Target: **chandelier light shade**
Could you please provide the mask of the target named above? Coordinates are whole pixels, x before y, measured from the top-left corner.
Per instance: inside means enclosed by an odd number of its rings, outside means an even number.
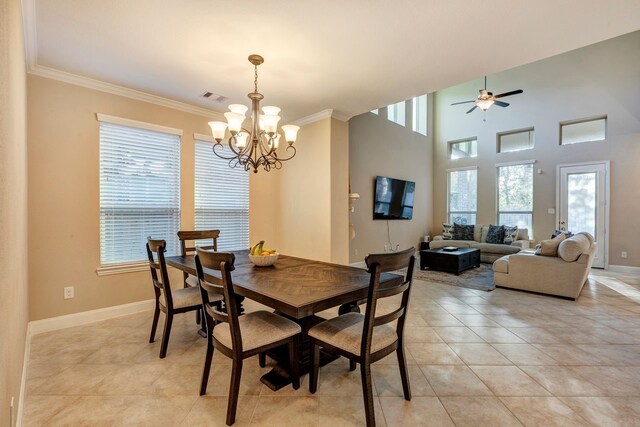
[[[273,106],[264,106],[260,115],[260,101],[264,98],[262,94],[258,93],[257,84],[257,67],[265,61],[262,57],[254,54],[248,58],[255,68],[254,91],[248,94],[251,104],[251,124],[249,129],[243,127],[249,107],[241,104],[232,104],[228,106],[230,111],[223,114],[228,122],[213,121],[209,122],[215,143],[213,147],[213,154],[228,161],[231,168],[242,167],[247,171],[252,169],[256,174],[261,166],[265,171],[282,168],[282,162],[289,160],[295,156],[296,150],[293,145],[296,140],[299,127],[294,125],[285,125],[281,127],[287,144],[286,151],[291,153],[288,157],[278,157],[277,152],[281,135],[278,130],[280,108]],[[223,144],[222,142],[227,134],[227,128],[230,135]],[[225,146],[229,146],[230,154],[225,150]]]

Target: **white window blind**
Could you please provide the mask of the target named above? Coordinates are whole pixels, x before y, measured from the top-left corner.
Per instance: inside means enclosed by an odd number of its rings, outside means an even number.
[[[526,150],[534,148],[534,128],[522,130],[505,132],[497,134],[498,142],[498,152],[500,153]]]
[[[453,160],[462,158],[477,157],[477,138],[471,138],[469,139],[448,142],[449,159]]]
[[[180,223],[180,135],[100,121],[100,218],[101,264],[105,265],[141,261],[147,260],[146,247],[147,237],[167,240],[167,255],[177,254],[179,246],[177,236]]]
[[[605,140],[606,138],[606,116],[592,119],[583,119],[575,121],[565,122],[560,122],[561,134],[561,145],[564,145]]]
[[[195,225],[197,230],[216,229],[220,230],[220,236],[218,240],[218,249],[222,251],[235,250],[249,249],[249,173],[241,168],[230,168],[227,160],[222,159],[214,155],[212,151],[212,143],[204,141],[196,140],[195,145]]]
[[[449,223],[467,224],[475,224],[477,212],[477,169],[466,169],[464,170],[454,170],[448,171],[448,219]]]
[[[518,226],[518,228],[527,228],[529,232],[529,237],[533,235],[532,225],[533,205],[533,163],[523,164],[507,165],[498,167],[498,225]]]

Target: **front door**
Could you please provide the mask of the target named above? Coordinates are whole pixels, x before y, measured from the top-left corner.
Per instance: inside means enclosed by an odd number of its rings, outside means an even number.
[[[593,265],[596,268],[605,268],[607,251],[606,236],[608,223],[606,202],[607,198],[607,178],[608,162],[602,162],[587,164],[565,165],[558,167],[559,195],[558,229],[575,233],[585,231],[593,235],[597,244]]]

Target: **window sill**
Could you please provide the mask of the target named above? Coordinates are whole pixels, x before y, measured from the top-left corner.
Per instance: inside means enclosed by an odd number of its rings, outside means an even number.
[[[141,262],[123,263],[115,264],[111,265],[98,267],[96,270],[97,276],[102,276],[118,274],[134,272],[143,271],[148,270],[149,266],[148,261],[139,261]]]

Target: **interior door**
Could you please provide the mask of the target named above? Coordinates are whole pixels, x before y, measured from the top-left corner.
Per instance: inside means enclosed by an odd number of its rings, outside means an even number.
[[[607,249],[607,230],[608,222],[606,205],[607,197],[607,174],[608,164],[600,161],[600,163],[559,166],[559,202],[558,229],[562,231],[569,231],[575,233],[582,231],[588,232],[594,236],[597,245],[593,264],[594,268],[605,268]]]

